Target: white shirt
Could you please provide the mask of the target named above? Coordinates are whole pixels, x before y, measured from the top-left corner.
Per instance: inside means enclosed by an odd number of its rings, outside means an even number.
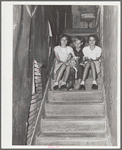
[[[54,48],[55,54],[57,54],[58,55],[60,60],[64,62],[66,62],[69,55],[70,54],[72,54],[74,57],[74,53],[72,48],[68,46],[65,48],[60,47],[62,46],[57,46]]]
[[[83,52],[84,56],[90,58],[88,59],[93,58],[91,59],[96,60],[96,58],[101,56],[101,52],[102,52],[101,48],[97,46],[96,45],[94,50],[92,50],[91,51],[90,46],[87,46],[83,48]]]

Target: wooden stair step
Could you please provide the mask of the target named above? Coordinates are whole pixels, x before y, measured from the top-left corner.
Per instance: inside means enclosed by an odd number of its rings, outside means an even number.
[[[71,103],[46,103],[45,108],[46,106],[46,116],[103,116],[104,114],[104,110],[105,108],[104,103],[84,103],[78,102],[80,103],[76,102],[78,103],[74,102],[73,103],[69,102]]]
[[[51,134],[47,133],[41,133],[41,134],[37,136],[36,143],[38,145],[56,145],[56,146],[60,145],[64,146],[65,145],[70,146],[74,145],[72,146],[107,146],[108,144],[108,139],[105,135],[104,133],[79,133],[81,134],[77,133],[78,134],[70,133],[72,134],[66,133],[61,134],[63,133],[58,134],[60,133],[53,133],[55,134],[49,133]]]
[[[64,133],[74,133],[72,132],[77,133],[88,132],[92,133],[90,132],[105,132],[106,130],[106,119],[101,117],[102,118],[94,117],[96,118],[85,117],[87,118],[83,117],[85,118],[80,117],[76,119],[73,118],[75,117],[68,117],[62,116],[60,119],[60,116],[56,118],[54,115],[54,117],[50,116],[52,117],[45,117],[45,118],[41,120],[41,128],[43,132],[53,133],[54,132],[61,133],[59,132]]]
[[[96,120],[100,121],[98,120],[102,120],[105,121],[107,119],[105,117],[101,116],[97,117],[99,116],[89,116],[91,117],[87,116],[46,116],[44,115],[42,119],[54,121],[52,120],[60,120],[58,121],[63,120],[83,120],[81,121],[85,120],[84,121],[88,120],[92,120],[92,121]]]
[[[78,91],[80,90],[76,91],[64,91],[66,92],[62,91],[56,91],[52,90],[54,91],[49,91],[48,96],[48,101],[51,102],[71,102],[69,101],[73,102],[71,101],[77,102],[81,102],[79,101],[84,102],[102,102],[103,98],[102,95],[102,91],[100,90],[96,90],[88,91],[84,90],[86,91]]]

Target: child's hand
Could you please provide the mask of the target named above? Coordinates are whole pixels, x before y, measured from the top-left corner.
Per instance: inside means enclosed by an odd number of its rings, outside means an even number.
[[[58,64],[59,63],[63,62],[61,60],[57,60]]]
[[[84,66],[85,64],[84,63],[80,63],[80,65]]]
[[[90,63],[94,60],[91,58],[87,61]]]
[[[79,60],[77,59],[81,58],[76,56],[72,58],[76,59],[74,60]]]
[[[69,54],[67,60],[70,60],[71,58],[71,54]]]
[[[67,65],[71,64],[70,63],[70,60],[69,60],[64,63]]]
[[[99,61],[100,57],[96,57],[95,61]]]

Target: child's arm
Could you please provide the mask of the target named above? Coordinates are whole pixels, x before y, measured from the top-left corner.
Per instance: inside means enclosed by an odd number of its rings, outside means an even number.
[[[99,60],[101,56],[99,57],[95,57],[97,58],[93,61],[99,61]]]
[[[85,63],[85,61],[89,61],[89,58],[84,56],[83,55],[83,59],[81,63],[80,64],[80,65],[84,65]]]
[[[58,54],[56,53],[55,52],[56,59],[59,64],[61,62]]]
[[[60,60],[58,53],[58,49],[57,45],[54,49],[56,59],[59,64]]]
[[[71,58],[71,54],[69,54],[67,60],[68,62]]]
[[[98,49],[96,54],[93,59],[95,61],[99,61],[99,60],[101,56],[101,51],[102,53],[100,46],[99,49]]]
[[[73,49],[71,47],[71,53],[72,57],[76,60],[80,58],[76,56],[75,55]]]
[[[54,50],[56,59],[58,63],[62,62],[60,59],[59,55],[58,54],[58,47],[55,47]]]
[[[89,61],[89,56],[88,58],[89,55],[85,46],[82,51],[83,51],[83,56],[84,54],[83,58],[83,62],[88,61]]]

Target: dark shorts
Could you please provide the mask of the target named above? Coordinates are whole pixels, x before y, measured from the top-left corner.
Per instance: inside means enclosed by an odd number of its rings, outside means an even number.
[[[77,75],[77,79],[81,79],[82,80],[84,70],[84,66],[80,65],[77,65],[76,67],[78,71]]]

